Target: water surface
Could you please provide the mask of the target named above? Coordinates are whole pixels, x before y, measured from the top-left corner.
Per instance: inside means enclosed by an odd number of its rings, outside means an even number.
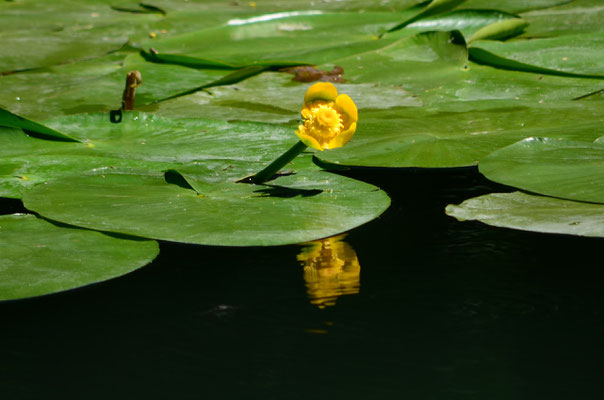
[[[382,187],[393,197],[392,207],[377,220],[351,232],[342,240],[347,249],[346,275],[336,266],[322,274],[340,279],[320,285],[305,268],[309,247],[300,245],[268,248],[229,248],[194,246],[162,242],[160,256],[153,264],[121,278],[56,295],[0,304],[2,348],[0,352],[0,386],[3,399],[77,398],[220,399],[595,399],[601,397],[604,286],[601,256],[604,240],[540,234],[490,227],[476,222],[459,222],[444,214],[444,205],[503,188],[482,179],[474,169],[449,172],[364,172],[351,175]],[[317,287],[327,290],[328,301],[316,301]],[[350,258],[354,252],[358,269]]]

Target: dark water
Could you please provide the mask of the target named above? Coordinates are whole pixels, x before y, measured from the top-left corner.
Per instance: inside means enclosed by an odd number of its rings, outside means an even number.
[[[471,222],[461,223],[443,214],[444,205],[501,188],[482,179],[474,170],[449,173],[358,173],[354,176],[381,186],[393,197],[393,206],[379,219],[351,232],[344,240],[355,250],[360,268],[359,292],[338,297],[335,305],[322,308],[310,303],[299,256],[302,246],[233,249],[162,243],[160,256],[153,264],[119,279],[57,295],[25,301],[0,304],[0,397],[7,400],[54,398],[101,399],[587,399],[602,399],[604,350],[604,301],[603,240],[530,233],[494,228]]]

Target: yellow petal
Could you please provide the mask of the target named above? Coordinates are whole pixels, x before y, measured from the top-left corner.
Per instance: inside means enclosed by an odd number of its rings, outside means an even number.
[[[356,105],[353,101],[349,96],[345,94],[341,94],[335,99],[336,109],[342,113],[348,116],[352,122],[358,121],[358,113]]]
[[[322,146],[319,143],[316,139],[308,135],[306,135],[300,132],[300,130],[296,130],[296,134],[303,143],[309,147],[310,147],[317,150],[323,150]]]
[[[307,91],[304,98],[304,102],[307,103],[316,100],[321,100],[334,101],[338,95],[337,90],[333,84],[328,82],[320,82],[311,86]]]
[[[357,124],[353,122],[348,129],[342,132],[337,136],[329,142],[325,148],[332,149],[344,146],[352,137],[355,133]]]

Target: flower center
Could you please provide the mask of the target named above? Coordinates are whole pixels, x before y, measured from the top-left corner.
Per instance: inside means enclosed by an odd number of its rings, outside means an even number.
[[[316,139],[319,143],[323,144],[328,142],[340,134],[343,129],[343,120],[342,116],[334,107],[333,102],[316,102],[309,107],[302,110],[302,116],[304,123],[303,128],[305,133]]]

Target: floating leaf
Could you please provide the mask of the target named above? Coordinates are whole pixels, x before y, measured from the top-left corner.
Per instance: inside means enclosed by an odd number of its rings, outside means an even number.
[[[414,13],[400,23],[388,30],[388,32],[396,31],[401,29],[416,21],[435,15],[447,12],[453,9],[467,0],[432,0],[415,7]]]
[[[420,32],[433,31],[450,31],[459,30],[467,40],[469,38],[478,31],[488,26],[510,20],[521,20],[518,16],[500,11],[492,10],[457,10],[451,12],[419,20],[409,25],[404,28],[385,35],[388,38],[394,38],[411,36]],[[515,32],[510,34],[506,37],[513,36]]]
[[[532,195],[520,192],[511,193],[494,193],[467,200],[459,205],[449,205],[446,209],[447,214],[462,221],[469,220],[477,220],[489,225],[514,229],[548,233],[554,233],[587,236],[604,237],[604,205],[572,201],[548,197]]]
[[[604,36],[600,33],[585,33],[578,35],[567,35],[559,37],[527,40],[519,40],[506,42],[490,41],[474,41],[469,49],[471,58],[478,62],[501,68],[545,74],[552,74],[566,76],[581,76],[604,79]]]
[[[475,32],[467,41],[471,42],[479,40],[503,40],[520,34],[528,24],[526,21],[520,18],[511,18],[488,25]]]
[[[57,140],[70,141],[77,141],[77,140],[46,126],[26,118],[13,113],[1,107],[0,108],[0,126],[18,128],[50,138]]]
[[[100,112],[119,109],[126,76],[129,71],[138,70],[142,74],[143,83],[136,91],[136,108],[198,87],[208,85],[231,73],[231,71],[222,69],[209,69],[197,70],[180,66],[146,62],[139,54],[125,54],[119,53],[88,61],[54,67],[47,69],[9,75],[2,77],[4,89],[0,93],[0,102],[16,112],[39,118],[46,118],[53,116],[86,112]]]
[[[601,22],[604,17],[604,9],[601,0],[565,0],[560,6],[549,8],[534,10],[522,14],[522,17],[527,20],[529,24],[523,36],[530,38],[548,37],[572,34],[602,32],[602,24]],[[533,3],[532,0],[527,3]]]
[[[86,144],[76,148],[52,149],[46,154],[38,142],[23,141],[21,152],[5,159],[9,166],[5,179],[20,187],[27,208],[56,220],[80,226],[94,226],[98,229],[140,236],[195,243],[225,245],[272,245],[307,241],[349,230],[376,217],[389,206],[388,196],[371,185],[318,170],[307,155],[290,164],[296,175],[283,176],[265,185],[253,185],[234,182],[258,171],[297,140],[291,127],[253,123],[232,123],[194,119],[174,120],[128,111],[120,124],[112,124],[104,114],[78,115],[51,120],[51,126],[81,139]],[[194,190],[165,182],[162,170],[176,169],[199,189],[200,198]],[[40,146],[38,154],[26,155],[22,152],[30,146]],[[38,186],[22,180],[22,175],[32,179]]]
[[[212,245],[251,246],[279,245],[303,242],[329,236],[352,229],[373,219],[382,213],[389,205],[388,196],[374,186],[351,179],[320,171],[303,170],[294,175],[280,177],[264,185],[255,185],[225,181],[213,184],[188,176],[198,191],[168,183],[163,177],[124,175],[87,176],[53,181],[33,188],[25,193],[23,199],[26,207],[52,219],[88,228],[172,241]]]
[[[552,7],[573,2],[575,0],[498,0],[496,4],[496,9],[511,13],[517,13]],[[459,7],[463,9],[493,9],[493,0],[468,0]]]
[[[157,242],[146,240],[134,240],[109,236],[98,232],[56,225],[32,215],[15,214],[0,216],[0,300],[11,300],[59,292],[121,276],[148,264],[157,256],[159,249]]]
[[[0,42],[0,72],[19,71],[56,65],[101,56],[121,48],[127,43],[130,37],[148,23],[162,18],[156,15],[137,15],[117,12],[101,2],[64,0],[59,2],[15,2],[4,6],[0,11],[0,25],[3,29],[2,38]]]
[[[20,197],[22,191],[36,184],[66,176],[96,173],[157,174],[171,168],[181,167],[185,164],[207,172],[205,178],[210,180],[214,176],[237,178],[256,172],[288,147],[295,138],[292,128],[275,125],[244,123],[233,124],[221,121],[189,119],[177,120],[162,118],[134,112],[125,112],[120,124],[111,123],[107,114],[81,114],[56,119],[50,122],[58,131],[67,132],[85,143],[66,143],[32,138],[18,131],[7,128],[0,128],[0,153],[6,166],[1,170],[0,181],[1,194],[6,197]]]
[[[341,66],[345,70],[344,78],[350,83],[374,83],[380,85],[398,85],[416,95],[428,109],[438,109],[442,111],[463,111],[481,109],[539,105],[541,103],[562,100],[569,100],[601,88],[602,80],[584,78],[580,79],[497,69],[468,62],[466,45],[462,35],[457,32],[425,32],[412,37],[402,39],[385,48],[351,57],[335,60],[334,64]]]
[[[494,152],[481,160],[479,164],[480,172],[491,180],[511,186],[537,193],[573,200],[604,203],[604,145],[591,143],[543,138],[529,138]],[[599,133],[604,133],[604,128]]]
[[[272,72],[266,72],[248,79],[235,85],[216,87],[210,89],[211,94],[204,92],[151,106],[142,108],[170,117],[189,117],[202,116],[208,118],[218,118],[228,120],[262,121],[275,123],[282,122],[299,121],[303,97],[310,84],[292,81],[291,74]],[[371,83],[352,84],[342,83],[337,85],[339,91],[350,95],[355,101],[359,110],[384,109],[404,106],[409,107],[418,107],[422,105],[421,101],[415,96],[399,86],[389,85],[378,85]]]
[[[263,65],[304,64],[319,64],[331,60],[387,46],[392,41],[385,39],[377,41],[377,35],[398,22],[404,17],[399,14],[388,12],[379,13],[375,12],[359,13],[346,12],[332,13],[315,10],[278,13],[258,16],[246,19],[233,19],[224,25],[176,36],[153,42],[153,48],[160,54],[181,55],[209,60],[239,67],[249,66],[259,63]]]
[[[354,139],[343,148],[317,154],[319,159],[330,164],[370,167],[456,167],[473,165],[493,151],[527,137],[548,135],[552,137],[591,141],[600,135],[600,131],[604,118],[597,107],[583,107],[575,103],[570,103],[551,108],[544,107],[534,108],[525,107],[493,109],[457,113],[449,112],[429,112],[421,109],[399,110],[366,113],[360,121]]]

